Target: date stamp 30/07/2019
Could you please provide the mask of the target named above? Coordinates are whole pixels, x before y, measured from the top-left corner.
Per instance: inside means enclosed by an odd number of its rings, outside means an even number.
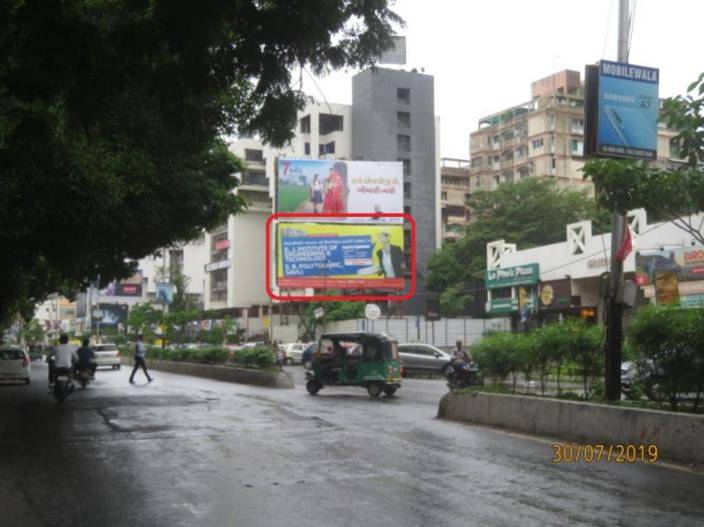
[[[602,462],[625,463],[654,463],[658,460],[659,454],[657,445],[653,444],[597,444],[564,443],[560,444],[552,444],[553,454],[552,463],[598,463]]]

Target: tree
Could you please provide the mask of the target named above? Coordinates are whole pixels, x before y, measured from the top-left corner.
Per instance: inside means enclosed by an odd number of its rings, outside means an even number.
[[[152,303],[146,303],[138,304],[131,307],[125,324],[136,334],[143,334],[150,339],[153,335],[152,328],[162,324],[163,315],[162,311],[155,309]]]
[[[597,210],[595,202],[580,191],[557,188],[553,181],[534,178],[528,178],[515,183],[501,183],[496,190],[475,192],[467,202],[475,219],[466,228],[465,236],[453,244],[444,245],[430,261],[427,286],[440,295],[440,308],[443,315],[450,316],[460,314],[475,292],[483,288],[486,265],[486,243],[502,238],[511,243],[517,243],[521,249],[561,241],[565,236],[565,225],[579,220],[590,219],[595,222],[595,230],[606,230],[609,223],[608,213]]]
[[[597,190],[599,204],[607,210],[617,209],[622,212],[630,209],[645,208],[652,217],[673,223],[700,243],[704,244],[704,221],[699,221],[691,215],[704,209],[704,72],[689,86],[687,95],[666,99],[661,112],[661,120],[678,134],[671,142],[672,151],[671,156],[683,160],[667,168],[658,167],[641,161],[609,159],[594,159],[587,162],[583,169],[585,176],[593,181]]]
[[[44,329],[41,323],[37,319],[32,319],[32,320],[24,324],[21,330],[21,339],[29,345],[37,343],[44,341],[45,333]]]
[[[392,25],[402,21],[389,9],[387,0],[216,0],[207,4],[158,0],[147,2],[97,0],[92,2],[28,0],[0,3],[0,163],[3,183],[0,189],[0,244],[8,248],[0,270],[0,324],[19,311],[27,318],[46,293],[75,291],[100,274],[102,284],[131,275],[133,261],[175,242],[186,241],[219,224],[245,207],[245,200],[232,192],[241,163],[229,152],[221,137],[252,133],[277,146],[290,139],[304,97],[292,80],[295,68],[308,68],[317,74],[347,66],[359,67],[372,63],[392,42]]]

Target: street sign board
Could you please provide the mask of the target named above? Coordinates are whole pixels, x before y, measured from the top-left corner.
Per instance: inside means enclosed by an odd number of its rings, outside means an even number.
[[[316,308],[314,311],[314,315],[316,319],[318,318],[322,318],[324,315],[324,309],[322,308]]]

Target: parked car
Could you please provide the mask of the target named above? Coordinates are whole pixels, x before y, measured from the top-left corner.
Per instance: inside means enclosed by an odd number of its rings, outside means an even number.
[[[432,373],[445,374],[452,369],[451,363],[452,357],[450,354],[432,345],[420,343],[399,344],[399,354],[405,373],[423,373],[430,374]]]
[[[121,366],[118,347],[114,344],[98,344],[93,346],[95,354],[95,360],[97,367],[110,367],[114,370],[119,370]]]
[[[637,384],[642,388],[646,396],[651,400],[657,400],[662,398],[660,385],[664,377],[664,372],[655,365],[654,361],[649,359],[638,361],[624,361],[621,365],[621,388],[624,393],[629,394]]]
[[[0,348],[0,380],[23,380],[26,384],[30,384],[31,374],[31,367],[29,355],[25,350],[20,347],[10,346],[12,347],[4,347]]]
[[[283,351],[284,349],[286,363],[289,364],[302,363],[302,359],[303,353],[307,345],[303,343],[298,342],[296,343],[291,343],[282,345]]]

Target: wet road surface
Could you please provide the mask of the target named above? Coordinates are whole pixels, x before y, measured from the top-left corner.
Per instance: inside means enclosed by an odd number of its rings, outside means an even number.
[[[77,391],[62,408],[47,393],[44,367],[34,365],[32,386],[0,386],[0,524],[11,526],[260,526],[283,525],[321,526],[568,525],[703,525],[704,517],[704,475],[664,465],[552,465],[550,440],[521,436],[487,428],[435,420],[438,400],[446,389],[440,380],[407,380],[396,398],[371,400],[361,388],[326,388],[316,397],[309,396],[300,384],[293,390],[273,390],[155,372],[156,382],[128,385],[128,371],[99,371],[97,380],[84,392]]]

